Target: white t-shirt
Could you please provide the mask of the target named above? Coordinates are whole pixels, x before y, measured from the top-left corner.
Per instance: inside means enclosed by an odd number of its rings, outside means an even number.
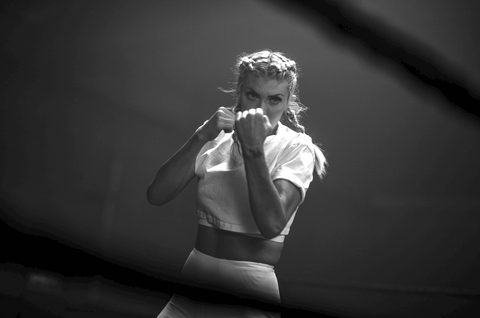
[[[243,158],[240,152],[240,145],[233,142],[233,133],[226,133],[222,131],[215,140],[206,143],[197,156],[195,166],[195,172],[199,179],[197,199],[198,209],[198,215],[202,224],[230,231],[254,235],[260,234],[252,215],[249,202],[247,183],[244,166]],[[268,136],[264,143],[265,158],[272,181],[278,179],[285,179],[291,182],[300,189],[303,202],[307,190],[313,178],[314,167],[324,158],[317,158],[321,154],[308,135],[296,132],[279,122],[276,134]],[[297,211],[295,211],[280,234],[287,236]]]

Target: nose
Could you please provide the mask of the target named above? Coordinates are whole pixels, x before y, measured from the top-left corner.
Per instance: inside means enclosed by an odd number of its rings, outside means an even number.
[[[267,101],[265,100],[261,100],[257,103],[260,104],[256,107],[259,108],[263,108],[261,109],[265,112],[267,108]]]
[[[266,109],[266,101],[264,101],[260,99],[257,100],[246,104],[243,109],[246,110],[252,109],[261,108],[265,111]]]

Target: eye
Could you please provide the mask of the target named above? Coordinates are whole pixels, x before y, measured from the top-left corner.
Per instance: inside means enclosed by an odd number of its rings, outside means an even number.
[[[273,96],[275,97],[271,97],[270,99],[270,102],[271,104],[276,105],[278,104],[283,100],[279,97]]]
[[[247,98],[251,100],[253,100],[259,97],[258,96],[256,93],[255,93],[251,91],[248,91],[245,93]]]

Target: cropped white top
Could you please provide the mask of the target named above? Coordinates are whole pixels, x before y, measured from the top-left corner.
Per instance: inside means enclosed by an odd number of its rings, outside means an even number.
[[[232,137],[233,133],[226,133],[222,131],[215,140],[206,143],[197,156],[195,164],[195,172],[198,177],[198,190],[197,199],[199,224],[253,236],[262,237],[253,218],[249,202],[247,183],[244,166],[243,158],[240,152],[240,146],[235,144]],[[279,122],[276,134],[267,137],[264,144],[265,158],[272,181],[278,179],[285,179],[291,182],[300,189],[303,203],[307,189],[313,178],[313,170],[319,160],[316,156],[320,150],[313,144],[311,139],[308,135],[295,132]],[[284,238],[289,232],[297,211],[295,211],[279,236],[271,240],[282,242]]]

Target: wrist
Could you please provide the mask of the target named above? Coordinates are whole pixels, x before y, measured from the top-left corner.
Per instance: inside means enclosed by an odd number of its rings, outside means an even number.
[[[257,159],[264,158],[264,151],[263,147],[242,147],[242,152],[244,159]]]
[[[198,128],[191,137],[190,139],[193,144],[197,144],[202,146],[209,141],[208,136],[206,136],[202,131],[200,126],[199,130]]]
[[[209,141],[209,140],[208,136],[207,136],[202,128],[204,127],[202,126],[200,126],[195,132],[192,137],[192,139],[196,142],[202,143],[203,144]]]

